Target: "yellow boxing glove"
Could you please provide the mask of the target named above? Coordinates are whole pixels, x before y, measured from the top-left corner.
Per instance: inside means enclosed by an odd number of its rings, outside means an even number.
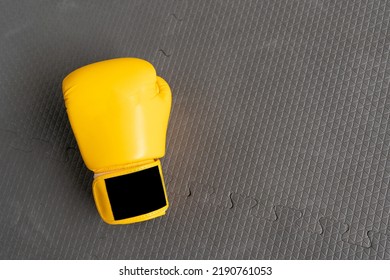
[[[166,134],[171,104],[171,92],[167,83],[161,78],[157,76],[154,67],[146,61],[135,58],[119,58],[91,64],[78,69],[68,75],[63,81],[63,93],[69,119],[83,159],[87,167],[94,172],[93,193],[97,208],[103,220],[110,224],[125,224],[143,221],[163,215],[168,207],[168,203],[161,165],[159,159],[165,155]]]

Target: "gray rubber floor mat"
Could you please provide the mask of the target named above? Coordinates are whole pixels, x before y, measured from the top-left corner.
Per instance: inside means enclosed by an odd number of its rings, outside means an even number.
[[[0,104],[0,259],[297,259],[390,259],[390,165],[389,154],[390,142],[389,53],[390,3],[386,1],[308,1],[302,0],[222,1],[18,1],[2,0],[0,4]],[[96,211],[91,192],[92,174],[84,166],[68,121],[62,98],[61,83],[64,76],[77,67],[100,60],[125,56],[141,57],[153,63],[159,74],[170,83],[173,94],[173,104],[167,139],[167,152],[162,162],[171,206],[164,217],[142,223],[123,226],[105,225]]]

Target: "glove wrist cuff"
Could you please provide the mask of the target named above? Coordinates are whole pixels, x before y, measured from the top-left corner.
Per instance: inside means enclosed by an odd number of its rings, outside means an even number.
[[[94,179],[103,175],[109,174],[116,173],[126,170],[126,171],[131,170],[135,170],[138,168],[145,169],[150,164],[155,163],[160,160],[146,160],[141,162],[131,163],[127,164],[118,166],[112,166],[108,168],[105,168],[96,170],[92,170],[94,173]]]
[[[112,171],[96,174],[93,184],[93,194],[98,211],[103,220],[109,224],[126,224],[144,221],[163,215],[168,207],[168,203],[160,160],[144,163],[127,165]]]

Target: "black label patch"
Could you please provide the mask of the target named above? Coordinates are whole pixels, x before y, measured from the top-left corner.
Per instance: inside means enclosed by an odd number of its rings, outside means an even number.
[[[115,220],[119,220],[133,217],[148,213],[159,209],[167,205],[163,187],[162,179],[157,166],[151,168],[133,173],[111,178],[105,179],[106,187],[113,214]]]

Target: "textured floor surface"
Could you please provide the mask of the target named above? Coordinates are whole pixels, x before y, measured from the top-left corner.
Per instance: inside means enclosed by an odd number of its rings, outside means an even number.
[[[2,0],[0,7],[0,259],[323,259],[390,259],[390,94],[390,1],[312,1],[306,0],[218,1],[18,1]],[[91,191],[92,175],[84,166],[68,121],[62,98],[61,82],[65,75],[76,68],[95,61],[122,56],[142,57],[153,63],[159,74],[170,83],[173,94],[173,105],[167,139],[167,153],[162,162],[171,206],[166,216],[143,223],[124,226],[110,226],[103,223],[95,208]]]

